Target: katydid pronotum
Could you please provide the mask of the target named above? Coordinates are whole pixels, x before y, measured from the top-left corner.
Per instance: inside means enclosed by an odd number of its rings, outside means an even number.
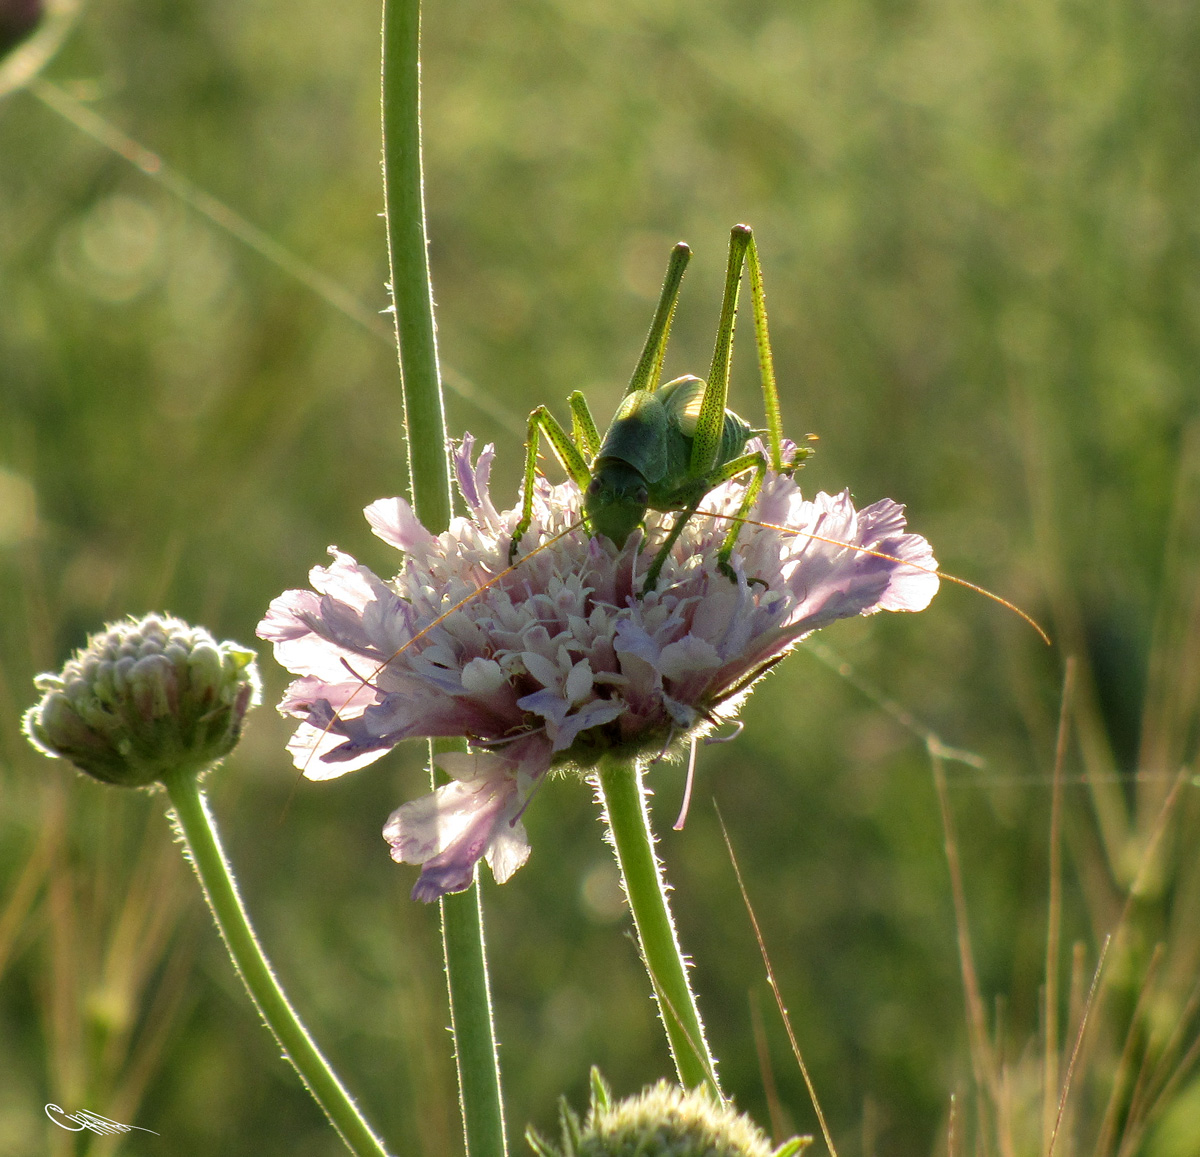
[[[522,517],[515,530],[509,552],[510,565],[532,521],[534,484],[540,435],[544,434],[566,472],[584,494],[584,514],[589,533],[609,537],[620,549],[650,510],[679,513],[647,572],[642,592],[653,590],[663,565],[689,518],[696,514],[705,495],[723,482],[752,471],[752,476],[717,559],[722,572],[737,581],[729,562],[739,531],[758,494],[768,469],[790,475],[810,452],[800,447],[785,463],[782,456],[782,424],[770,346],[761,267],[750,227],[739,224],[731,232],[724,296],[711,367],[706,381],[690,375],[659,385],[668,337],[684,271],[692,253],[682,241],[672,251],[658,305],[640,358],[623,399],[602,440],[582,392],[571,393],[572,432],[570,436],[545,406],[538,406],[529,416]],[[767,429],[755,430],[726,406],[737,305],[743,266],[748,268]],[[770,456],[746,450],[749,439],[765,433]]]

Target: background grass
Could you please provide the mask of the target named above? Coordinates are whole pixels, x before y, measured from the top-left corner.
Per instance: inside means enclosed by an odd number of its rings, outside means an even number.
[[[946,569],[1005,593],[1048,624],[1053,650],[992,603],[947,587],[927,613],[841,624],[820,638],[879,693],[867,696],[809,650],[799,653],[757,691],[737,742],[703,751],[694,810],[684,833],[667,833],[682,787],[677,766],[652,772],[677,912],[727,1089],[765,1124],[769,1100],[753,1027],[761,1011],[782,1128],[816,1128],[776,1019],[709,799],[725,815],[814,1079],[842,1156],[1046,1152],[1045,1088],[1061,1079],[1103,939],[1128,914],[1107,959],[1057,1152],[1192,1157],[1200,1150],[1200,1090],[1192,1066],[1200,953],[1200,799],[1195,786],[1200,664],[1200,281],[1200,9],[1170,0],[698,0],[463,0],[426,9],[426,189],[450,427],[499,444],[495,494],[515,500],[525,413],[584,388],[600,421],[610,414],[637,356],[670,245],[683,236],[695,250],[666,368],[703,373],[710,356],[729,226],[751,222],[762,254],[787,429],[821,436],[802,485],[903,501]],[[395,356],[372,317],[387,304],[378,161],[378,12],[370,5],[94,0],[43,75],[361,302],[354,319],[179,196],[68,123],[46,88],[11,91],[0,104],[0,1155],[110,1153],[47,1124],[46,1101],[140,1125],[120,1153],[332,1155],[339,1147],[251,1012],[167,833],[161,797],[110,792],[34,755],[18,733],[35,671],[56,667],[90,630],[127,612],[162,608],[246,642],[272,599],[338,544],[385,574],[395,564],[358,512],[406,485]],[[443,1155],[460,1145],[434,913],[407,900],[413,872],[390,863],[379,831],[391,808],[425,790],[419,744],[339,782],[299,785],[282,749],[289,729],[267,706],[210,788],[255,921],[298,1006],[398,1153]],[[505,888],[484,884],[510,1126],[552,1130],[559,1093],[582,1105],[593,1062],[626,1094],[669,1070],[587,786],[556,782],[528,812],[533,858]],[[938,799],[924,746],[878,699],[884,695],[986,766],[945,765],[980,993],[972,1048]],[[1045,1038],[1051,782],[1064,662],[1077,659],[1062,777],[1063,896],[1050,1049]],[[761,412],[748,333],[741,334],[733,406],[752,420]],[[1172,780],[1186,777],[1147,860]],[[286,681],[265,655],[268,704]]]

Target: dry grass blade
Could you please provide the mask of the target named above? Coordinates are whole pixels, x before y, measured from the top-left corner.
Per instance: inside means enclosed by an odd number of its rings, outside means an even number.
[[[1082,1058],[1086,1024],[1097,1000],[1103,995],[1105,979],[1102,975],[1102,967],[1110,945],[1120,941],[1128,925],[1135,900],[1143,890],[1145,882],[1154,868],[1154,864],[1165,829],[1179,799],[1183,786],[1190,781],[1189,768],[1180,769],[1159,811],[1140,860],[1138,868],[1115,927],[1105,938],[1104,945],[1081,1021],[1078,1035],[1060,1101],[1059,1112],[1047,1157],[1052,1157],[1054,1144],[1060,1134],[1065,1106],[1073,1072]],[[1139,995],[1099,1135],[1095,1153],[1102,1155],[1112,1144],[1119,1105],[1119,1096],[1125,1085],[1132,1044],[1160,953],[1157,948]]]
[[[390,346],[395,342],[394,329],[377,310],[370,309],[334,279],[312,266],[233,209],[166,164],[159,155],[146,148],[57,85],[37,75],[26,82],[31,95],[102,147],[122,158],[197,213],[317,296],[321,301]],[[482,411],[515,436],[524,434],[525,423],[515,414],[448,366],[442,368],[444,386]],[[0,95],[3,95],[3,82],[0,78]]]
[[[1140,1030],[1150,992],[1164,955],[1164,945],[1160,942],[1155,948],[1138,993],[1119,1061],[1113,1080],[1094,1151],[1097,1157],[1106,1157],[1112,1150],[1118,1120],[1133,1063],[1134,1052],[1140,1038]]]
[[[109,1102],[112,1116],[122,1122],[135,1120],[146,1089],[157,1073],[160,1062],[178,1028],[182,1011],[196,999],[191,983],[195,960],[194,945],[189,941],[186,947],[176,949],[168,956],[164,973],[144,1018],[145,1026],[120,1073],[120,1079]],[[88,1157],[114,1157],[127,1139],[118,1135],[97,1140],[94,1154]]]
[[[786,1123],[770,1056],[763,1018],[755,993],[751,991],[748,995],[753,1039],[771,1127],[773,1143],[778,1147],[792,1134]]]
[[[1191,780],[1190,769],[1186,766],[1181,768],[1174,778],[1171,788],[1161,806],[1139,862],[1138,869],[1130,888],[1118,922],[1113,934],[1114,938],[1120,935],[1127,925],[1135,900],[1143,891],[1147,880],[1154,869],[1154,861],[1168,822],[1180,797],[1182,788]]]
[[[1200,1009],[1200,978],[1193,987],[1169,1037],[1161,1048],[1152,1069],[1143,1069],[1131,1098],[1128,1116],[1135,1126],[1126,1128],[1119,1151],[1121,1157],[1133,1151],[1146,1126],[1159,1108],[1167,1103],[1180,1083],[1190,1071],[1200,1053],[1200,1037],[1195,1038],[1181,1057],[1180,1052],[1184,1040]]]
[[[1152,1101],[1143,1118],[1138,1125],[1123,1141],[1120,1153],[1133,1152],[1136,1144],[1146,1124],[1156,1112],[1169,1103],[1179,1086],[1200,1059],[1200,1036],[1197,1036],[1171,1073],[1158,1094]]]
[[[1049,885],[1044,1005],[1045,1013],[1043,1085],[1043,1148],[1048,1150],[1057,1119],[1056,1108],[1059,1096],[1058,1047],[1058,981],[1062,908],[1061,824],[1062,776],[1070,730],[1070,706],[1074,683],[1076,661],[1073,656],[1067,658],[1062,691],[1053,772],[1048,865]]]
[[[1162,588],[1148,654],[1147,683],[1143,706],[1137,767],[1154,769],[1172,768],[1187,760],[1189,745],[1194,742],[1197,708],[1200,703],[1200,491],[1200,421],[1193,421],[1183,432],[1169,522],[1162,560]],[[1138,782],[1137,805],[1139,815],[1153,815],[1160,803],[1164,788],[1160,781]]]
[[[971,1054],[976,1083],[980,1091],[988,1094],[997,1123],[997,1142],[1004,1157],[1013,1157],[1012,1137],[1000,1125],[1003,1099],[999,1075],[987,1031],[985,1011],[974,963],[957,839],[948,797],[942,757],[931,748],[929,753],[942,822],[945,851],[950,878]],[[986,1153],[988,1132],[985,1127],[981,1132]]]
[[[55,857],[55,846],[61,834],[56,824],[48,823],[43,826],[36,842],[0,914],[0,976],[2,978],[8,961],[14,953],[17,941]]]
[[[1108,951],[1112,941],[1112,936],[1107,936],[1104,941],[1087,997],[1081,1012],[1079,1028],[1068,1065],[1055,1123],[1045,1157],[1053,1157],[1056,1144],[1064,1117],[1069,1094],[1075,1070],[1081,1051],[1092,1008],[1099,989],[1100,981]]]
[[[799,1067],[817,1117],[822,1134],[831,1157],[837,1157],[837,1152],[814,1086],[800,1050],[787,1009],[779,989],[757,918],[750,900],[726,826],[718,808],[717,816],[730,860],[733,867],[741,896],[752,925],[756,941],[765,967],[767,978],[787,1033],[793,1055]]]

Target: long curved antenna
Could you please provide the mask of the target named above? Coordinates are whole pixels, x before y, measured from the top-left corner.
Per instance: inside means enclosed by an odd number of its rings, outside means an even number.
[[[874,549],[808,531],[744,518],[743,524],[795,535],[802,535],[810,539],[875,557],[926,573],[976,592],[1006,608],[1028,623],[1047,645],[1053,645],[1049,635],[1028,613],[1000,595],[960,577]],[[582,519],[545,540],[528,553],[490,578],[473,591],[456,602],[365,675],[356,672],[346,663],[347,670],[359,681],[361,690],[374,690],[373,681],[397,658],[450,616],[515,571],[527,560],[584,526]],[[716,511],[697,510],[697,514],[731,521],[734,516]],[[339,710],[324,728],[318,738],[328,734],[342,716]],[[316,753],[315,742],[301,771],[303,776]],[[350,706],[356,695],[356,691],[342,707]]]
[[[920,572],[932,575],[975,592],[1004,607],[1028,623],[1037,633],[1047,646],[1053,645],[1049,634],[1034,618],[1018,606],[994,592],[958,576],[877,550],[808,531],[745,518],[740,520],[743,525],[753,526],[793,535],[802,535],[812,540],[844,548],[899,564]],[[733,521],[736,516],[716,511],[697,510],[695,514]]]

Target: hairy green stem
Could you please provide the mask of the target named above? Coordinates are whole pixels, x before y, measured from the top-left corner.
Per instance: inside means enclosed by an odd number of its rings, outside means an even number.
[[[399,354],[414,508],[425,527],[437,534],[448,526],[451,514],[450,474],[426,238],[420,122],[420,0],[384,0],[382,90],[384,194],[394,315]]]
[[[384,191],[393,302],[402,381],[413,507],[422,524],[435,534],[447,529],[451,515],[451,482],[426,241],[421,144],[420,95],[420,0],[384,0],[382,89]],[[485,953],[481,903],[477,884],[470,892],[441,901],[443,943],[467,1157],[504,1157],[506,1148],[501,1087]]]
[[[484,943],[481,895],[478,880],[470,890],[442,898],[443,936],[451,1015],[467,1151],[470,1157],[505,1157],[506,1139],[496,1046],[492,1025],[492,1009]]]
[[[219,930],[235,966],[260,1014],[290,1061],[351,1152],[361,1156],[387,1157],[382,1141],[375,1136],[290,1005],[262,951],[248,919],[218,839],[215,823],[193,773],[181,772],[164,777],[176,824]]]
[[[666,886],[655,851],[642,775],[635,763],[612,759],[602,763],[597,774],[605,821],[608,825],[635,924],[643,959],[652,985],[680,1081],[689,1088],[704,1085],[720,1100],[721,1095],[716,1076],[716,1063],[709,1050],[668,904]]]

